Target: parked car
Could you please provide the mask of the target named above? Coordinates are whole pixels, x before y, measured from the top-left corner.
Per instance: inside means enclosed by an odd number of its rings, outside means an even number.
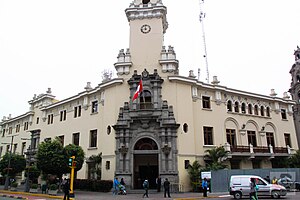
[[[234,175],[230,177],[229,190],[230,194],[231,196],[232,194],[235,199],[239,199],[243,197],[244,196],[249,196],[250,190],[250,181],[251,177],[256,179],[256,184],[257,184],[259,188],[257,192],[258,197],[259,196],[270,196],[273,198],[279,198],[282,196],[286,196],[287,192],[286,188],[284,186],[276,184],[270,184],[265,180],[262,178],[258,176],[252,175]]]
[[[284,186],[288,191],[292,189],[300,190],[300,183],[298,182],[292,181],[292,179],[288,177],[284,177],[277,180],[279,181],[277,183],[280,185]]]

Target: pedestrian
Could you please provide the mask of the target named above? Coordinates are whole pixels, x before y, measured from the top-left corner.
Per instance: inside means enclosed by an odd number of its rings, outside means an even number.
[[[274,176],[272,180],[272,184],[277,184],[278,181],[276,177]]]
[[[257,195],[256,191],[257,192],[256,182],[255,178],[251,178],[250,181],[250,194],[249,194],[250,196],[250,200],[258,200]]]
[[[143,199],[146,195],[147,198],[149,198],[148,194],[149,184],[148,180],[146,178],[145,181],[143,183],[143,187],[145,191],[144,195],[143,193]]]
[[[269,183],[270,183],[270,177],[268,176],[266,176],[265,180]]]
[[[164,182],[164,198],[166,198],[166,193],[168,196],[168,198],[171,198],[170,193],[170,181],[169,183],[168,178],[166,178]]]
[[[117,177],[116,176],[113,182],[113,195],[117,195],[119,190],[119,186],[120,184]]]
[[[207,197],[207,195],[208,183],[206,178],[204,178],[202,182],[203,196],[203,197]]]
[[[160,192],[161,188],[161,178],[158,176],[156,179],[157,188],[157,192]]]
[[[125,186],[124,178],[121,178],[120,184],[124,186]]]
[[[70,200],[70,184],[69,180],[65,180],[67,181],[63,184],[64,198],[64,200]]]

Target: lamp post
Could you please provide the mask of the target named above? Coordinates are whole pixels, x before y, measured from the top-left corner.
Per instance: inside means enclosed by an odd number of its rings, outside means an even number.
[[[26,165],[27,163],[27,176],[25,180],[25,190],[23,191],[28,192],[29,192],[30,188],[29,182],[30,180],[30,174],[29,170],[30,172],[31,156],[31,146],[30,144],[27,150],[26,156],[27,160]],[[31,140],[33,139],[21,138],[21,140]]]
[[[9,182],[9,171],[11,166],[9,165],[11,165],[11,161],[12,149],[14,136],[10,136],[13,138],[11,138],[10,149],[8,160],[7,172],[5,182],[4,190],[8,190]],[[4,144],[10,144],[8,143],[1,143]]]

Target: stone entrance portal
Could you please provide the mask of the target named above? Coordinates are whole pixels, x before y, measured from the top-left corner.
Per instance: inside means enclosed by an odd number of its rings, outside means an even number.
[[[130,86],[130,98],[131,100],[141,79],[143,83],[143,92],[145,95],[133,101],[128,102],[124,102],[124,106],[120,108],[119,116],[117,122],[113,127],[116,133],[116,167],[115,176],[125,178],[128,189],[138,189],[142,188],[142,183],[146,178],[149,180],[151,189],[156,187],[155,180],[158,175],[162,178],[168,178],[173,183],[178,183],[177,138],[177,130],[179,126],[176,122],[173,111],[173,107],[168,105],[168,101],[162,100],[161,91],[163,81],[155,69],[154,74],[150,74],[145,70],[141,75],[137,75],[135,70],[133,77],[127,82]]]

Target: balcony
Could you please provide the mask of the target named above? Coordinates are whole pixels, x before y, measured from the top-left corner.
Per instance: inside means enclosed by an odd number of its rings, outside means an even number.
[[[289,146],[285,147],[272,147],[271,145],[267,147],[268,146],[259,146],[253,147],[253,145],[245,146],[239,145],[235,146],[231,146],[231,145],[227,143],[224,145],[225,151],[226,149],[229,153],[230,157],[235,156],[242,156],[248,157],[246,156],[253,157],[266,157],[283,156],[287,156],[291,154],[292,152],[291,148]]]

